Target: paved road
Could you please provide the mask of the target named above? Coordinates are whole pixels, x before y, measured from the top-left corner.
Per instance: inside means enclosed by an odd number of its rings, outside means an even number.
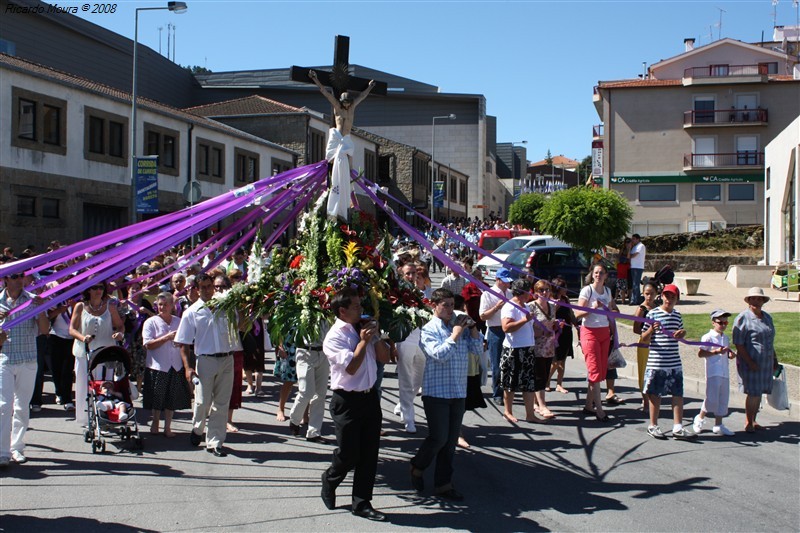
[[[32,420],[28,440],[29,464],[13,465],[0,473],[0,531],[66,531],[81,530],[128,531],[386,531],[400,528],[485,531],[797,531],[800,526],[798,448],[800,423],[764,413],[760,421],[770,429],[753,435],[739,433],[730,439],[704,434],[696,442],[656,441],[647,436],[641,414],[634,408],[636,394],[623,379],[621,392],[630,402],[612,411],[615,423],[606,425],[580,415],[580,401],[576,394],[550,394],[550,406],[559,416],[553,423],[509,425],[493,405],[465,418],[465,433],[473,449],[457,452],[455,481],[467,500],[457,505],[414,494],[408,481],[408,462],[427,430],[421,421],[418,436],[407,436],[391,411],[396,398],[396,381],[391,374],[386,378],[383,405],[387,434],[382,443],[374,505],[390,515],[391,523],[377,524],[350,516],[344,507],[349,501],[350,479],[339,489],[339,510],[327,512],[319,497],[319,475],[329,462],[332,448],[289,437],[287,425],[275,421],[278,387],[274,382],[265,383],[266,398],[247,397],[235,417],[242,431],[229,437],[230,456],[221,460],[188,445],[189,412],[180,413],[174,427],[181,433],[176,439],[145,435],[145,451],[133,453],[109,443],[107,454],[93,455],[74,424],[58,406],[49,405]],[[582,392],[584,388],[582,361],[569,360],[569,389]],[[744,420],[740,409],[730,416],[730,426],[739,429]],[[695,397],[688,400],[687,418],[700,407]],[[326,418],[325,431],[330,435],[333,426]]]

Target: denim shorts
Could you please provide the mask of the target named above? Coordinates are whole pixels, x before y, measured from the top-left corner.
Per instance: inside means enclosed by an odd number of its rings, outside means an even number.
[[[661,369],[647,369],[644,378],[644,393],[660,396],[670,396],[683,397],[683,374],[682,369],[671,369],[667,370]]]

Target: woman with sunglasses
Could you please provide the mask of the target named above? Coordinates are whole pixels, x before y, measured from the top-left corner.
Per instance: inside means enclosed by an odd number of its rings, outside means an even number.
[[[567,389],[563,387],[563,381],[565,370],[565,362],[568,357],[574,358],[573,343],[573,326],[577,327],[579,324],[571,308],[561,305],[556,305],[555,318],[561,321],[562,325],[561,330],[556,342],[555,356],[552,362],[548,385],[544,391],[549,391],[549,385],[554,373],[557,381],[555,390],[560,393],[564,394],[569,393]],[[552,290],[553,292],[552,299],[558,302],[569,304],[570,302],[567,292],[567,287],[566,282],[563,277],[558,276],[551,281]]]
[[[556,339],[554,332],[556,326],[555,305],[550,303],[551,295],[551,288],[549,282],[539,279],[534,286],[534,293],[536,297],[529,305],[535,319],[533,324],[534,336],[534,391],[536,412],[545,419],[555,418],[555,414],[547,407],[545,399],[545,389],[548,383],[552,361],[555,354],[555,343]]]
[[[75,305],[71,319],[69,334],[78,341],[73,344],[73,354],[75,358],[76,421],[82,426],[88,425],[87,402],[88,361],[87,353],[107,346],[113,346],[124,339],[124,324],[116,306],[111,303],[105,281],[91,286],[83,292],[83,300]],[[98,366],[98,372],[104,371]]]

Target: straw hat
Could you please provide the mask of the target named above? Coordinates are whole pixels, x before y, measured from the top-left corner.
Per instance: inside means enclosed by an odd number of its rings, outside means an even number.
[[[749,289],[747,296],[744,297],[744,301],[750,305],[749,299],[752,297],[760,297],[765,299],[765,301],[769,301],[770,297],[766,295],[761,287],[753,287]]]

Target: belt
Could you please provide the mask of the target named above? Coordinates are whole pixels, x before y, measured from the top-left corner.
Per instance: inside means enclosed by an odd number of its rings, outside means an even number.
[[[323,348],[322,345],[317,345],[307,346],[299,345],[296,347],[301,348],[310,351],[322,351]]]
[[[206,357],[210,357],[219,358],[226,357],[234,354],[232,353],[234,352],[220,352],[222,353],[204,354],[199,354],[199,356]]]
[[[338,389],[334,389],[334,392],[342,393],[355,394],[367,394],[371,392],[376,389],[371,387],[371,388],[364,390],[352,390]]]

